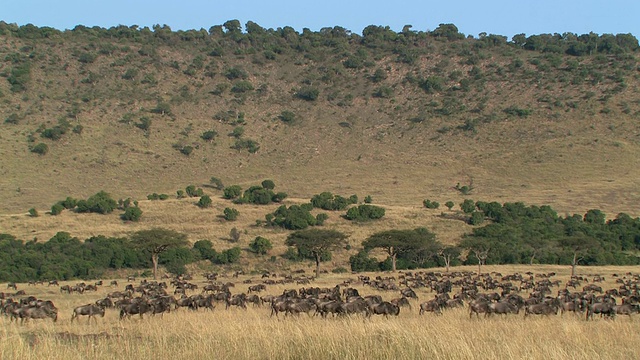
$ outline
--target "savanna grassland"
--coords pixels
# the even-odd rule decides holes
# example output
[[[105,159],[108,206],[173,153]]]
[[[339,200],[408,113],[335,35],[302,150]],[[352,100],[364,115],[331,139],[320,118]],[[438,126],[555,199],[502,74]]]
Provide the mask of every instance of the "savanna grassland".
[[[345,270],[368,236],[385,230],[427,227],[442,245],[455,245],[475,228],[459,208],[464,199],[499,203],[514,202],[553,207],[560,216],[600,209],[609,221],[619,213],[630,214],[629,229],[639,214],[640,120],[638,40],[628,34],[566,34],[465,36],[451,23],[430,31],[406,29],[397,33],[381,26],[368,26],[360,35],[338,26],[300,33],[291,28],[265,29],[256,24],[232,20],[205,30],[173,31],[166,26],[77,27],[68,31],[0,23],[0,234],[10,234],[33,248],[62,231],[83,241],[91,236],[124,237],[141,230],[160,227],[185,234],[191,244],[205,238],[218,250],[239,246],[243,253],[236,263],[222,267],[203,260],[187,265],[202,286],[201,272],[219,271],[238,284],[233,293],[247,291],[240,282],[267,270],[281,274],[312,267],[309,261],[295,262],[282,258],[290,230],[261,225],[266,215],[283,205],[299,205],[322,192],[371,198],[387,212],[381,220],[354,223],[331,211],[323,226],[347,234],[347,245],[333,252],[331,260],[322,264],[323,270]],[[55,287],[18,285],[30,295],[52,300],[61,311],[58,323],[40,319],[20,325],[1,317],[0,359],[276,358],[359,359],[544,359],[634,359],[640,351],[640,326],[635,317],[588,321],[574,316],[469,318],[467,308],[419,316],[417,300],[397,317],[270,318],[268,308],[186,311],[121,321],[113,309],[95,323],[70,323],[71,309],[105,296],[111,289],[105,286],[94,293],[63,295]],[[84,199],[104,189],[115,199],[134,199],[143,213],[139,221],[123,221],[117,213],[105,215],[67,211],[51,215],[52,205],[68,197]],[[211,178],[246,189],[270,178],[287,197],[282,203],[265,205],[234,205],[212,186]],[[560,280],[568,280],[569,266],[486,266],[484,271],[515,272],[558,272]],[[633,267],[579,267],[579,273],[603,273],[608,287],[615,287],[613,275],[638,271]],[[176,198],[176,192],[193,183],[212,199],[211,207],[199,209],[196,198]],[[248,251],[250,240],[263,235],[272,242],[271,258]],[[331,287],[357,275],[328,273],[315,280],[312,286]],[[364,294],[381,294],[386,301],[399,296],[396,292],[382,292],[353,283]],[[99,274],[104,278],[119,278],[142,269],[121,269]],[[637,256],[635,239],[625,239],[628,246],[615,255]],[[223,220],[223,210],[231,205],[240,211],[236,221]],[[441,202],[440,209],[425,209],[425,198]],[[151,193],[168,194],[167,200],[146,200]],[[241,232],[238,242],[228,241],[233,227]],[[281,294],[286,286],[269,286],[269,294]],[[420,302],[434,296],[421,287]],[[248,274],[232,279],[230,273],[241,270]],[[373,250],[371,254],[383,259],[387,254]],[[561,264],[574,253],[566,249]],[[452,210],[441,206],[452,200]],[[29,253],[25,260],[40,261]]]
[[[61,294],[57,287],[17,285],[22,289],[40,298],[53,300],[60,310],[58,322],[54,323],[49,320],[31,320],[23,325],[12,323],[5,316],[0,319],[3,323],[0,357],[16,359],[138,359],[144,357],[169,357],[179,359],[199,357],[272,359],[276,358],[293,359],[305,358],[322,359],[403,359],[429,358],[440,359],[583,359],[592,358],[609,359],[634,358],[639,350],[640,324],[635,315],[630,318],[621,316],[612,321],[596,317],[594,321],[585,321],[584,314],[577,316],[570,313],[547,317],[515,315],[469,318],[468,308],[445,310],[441,317],[430,313],[418,316],[418,304],[434,297],[427,289],[416,289],[419,300],[411,300],[412,308],[403,307],[398,317],[374,316],[370,319],[358,316],[323,319],[319,316],[270,317],[269,306],[225,309],[221,303],[213,311],[203,310],[194,311],[181,309],[161,315],[119,321],[117,310],[107,310],[105,317],[88,323],[86,316],[71,324],[72,308],[103,298],[108,292],[125,287],[122,279],[118,288],[100,287],[98,292],[72,295]],[[500,271],[503,275],[514,272],[558,272],[557,278],[566,282],[569,268],[553,266],[489,266],[484,269],[488,272]],[[613,274],[623,277],[625,272],[637,269],[620,267],[580,268],[580,270],[602,274],[606,280],[602,285],[606,289],[615,286]],[[330,287],[349,279],[356,281],[355,275],[325,275],[310,286]],[[350,285],[364,295],[380,294],[387,301],[400,295],[394,291],[379,291],[355,282]],[[241,284],[242,280],[251,279],[256,283],[260,282],[259,275],[233,278],[229,274],[220,281],[235,281],[232,293],[246,292],[247,284]],[[265,293],[279,295],[284,290],[301,286],[268,285]],[[201,277],[192,281],[201,286],[205,283]],[[455,270],[475,270],[471,268],[456,268]]]

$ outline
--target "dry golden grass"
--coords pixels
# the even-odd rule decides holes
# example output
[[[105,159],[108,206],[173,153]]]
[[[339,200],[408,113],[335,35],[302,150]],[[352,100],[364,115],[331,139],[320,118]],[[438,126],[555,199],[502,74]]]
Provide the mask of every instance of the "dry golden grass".
[[[418,315],[418,302],[413,301],[413,310],[403,309],[399,317],[365,319],[359,316],[327,319],[307,316],[272,318],[268,307],[226,310],[220,304],[213,312],[200,310],[196,312],[180,310],[159,316],[120,321],[116,311],[108,310],[105,317],[89,324],[86,317],[71,325],[70,316],[73,307],[91,302],[113,290],[103,286],[96,294],[62,295],[56,289],[44,286],[30,287],[18,284],[30,294],[54,301],[60,310],[58,323],[47,320],[32,321],[23,325],[12,323],[2,317],[0,352],[1,359],[114,359],[166,358],[185,359],[201,358],[248,359],[416,359],[420,358],[441,359],[634,359],[640,350],[640,323],[637,318],[620,317],[612,321],[598,319],[589,321],[571,315],[523,318],[522,314],[505,317],[470,319],[467,308],[447,311],[442,316]],[[537,273],[556,271],[560,279],[567,279],[568,267],[544,266],[531,268],[524,266],[495,266],[484,269],[503,273],[533,271]],[[584,272],[604,274],[607,279],[606,286],[614,286],[611,274],[637,270],[631,267],[605,267],[601,268],[579,268]],[[332,286],[354,275],[321,277],[313,286]],[[380,292],[355,284],[361,294],[381,294],[386,301],[398,296],[398,292]],[[416,289],[421,302],[434,296],[423,289]],[[285,286],[268,286],[267,293],[280,294]],[[233,294],[247,289],[239,282],[247,277],[241,277],[236,282]],[[473,268],[459,268],[455,270],[473,270]]]

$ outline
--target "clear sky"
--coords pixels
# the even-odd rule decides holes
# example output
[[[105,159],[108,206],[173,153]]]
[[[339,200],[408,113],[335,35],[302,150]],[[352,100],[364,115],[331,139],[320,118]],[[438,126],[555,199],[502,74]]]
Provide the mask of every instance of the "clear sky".
[[[198,0],[194,1],[160,0],[0,0],[0,20],[21,25],[31,23],[37,26],[50,26],[61,30],[71,29],[77,25],[108,27],[120,25],[151,26],[155,24],[168,24],[173,30],[206,29],[232,19],[238,19],[243,26],[249,19],[266,28],[275,28],[289,26],[300,32],[305,28],[317,31],[324,27],[341,26],[359,35],[367,25],[389,26],[396,32],[401,30],[404,25],[412,25],[414,30],[428,31],[434,29],[441,23],[454,23],[464,35],[478,36],[481,32],[508,36],[509,40],[515,34],[523,33],[527,35],[572,32],[579,35],[593,31],[598,34],[611,33],[632,33],[636,38],[640,36],[640,0],[462,0],[384,1],[380,0],[360,1],[328,0],[318,1]]]

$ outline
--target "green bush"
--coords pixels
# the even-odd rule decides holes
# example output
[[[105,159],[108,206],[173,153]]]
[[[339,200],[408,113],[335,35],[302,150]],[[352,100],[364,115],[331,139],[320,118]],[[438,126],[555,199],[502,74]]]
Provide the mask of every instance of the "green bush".
[[[243,93],[254,90],[254,88],[251,82],[244,80],[242,80],[235,83],[234,84],[231,89],[231,92],[236,93]]]
[[[440,205],[438,202],[429,200],[430,199],[426,199],[423,201],[423,205],[425,208],[432,209],[438,209]]]
[[[85,200],[79,200],[76,205],[76,212],[83,213],[90,212],[104,214],[110,213],[117,208],[117,203],[107,192],[101,191]]]
[[[207,195],[203,195],[199,200],[197,204],[200,208],[207,208],[211,207],[212,203],[212,199]]]
[[[185,190],[177,190],[177,199],[181,199],[187,197],[184,191]]]
[[[44,155],[48,153],[49,149],[47,144],[43,143],[39,143],[31,148],[31,152],[41,155]]]
[[[59,203],[55,203],[51,208],[51,212],[50,210],[51,215],[58,215],[66,208],[61,204]]]
[[[372,197],[369,195],[367,195],[364,199],[364,203],[367,204],[371,204],[372,202]]]
[[[316,215],[316,225],[319,226],[323,225],[324,223],[329,217],[326,213],[320,213]]]
[[[271,180],[264,180],[261,184],[264,189],[273,190],[275,187],[275,183]]]
[[[319,91],[317,88],[309,87],[303,87],[298,90],[295,94],[296,97],[303,100],[310,101],[316,101],[319,95]]]
[[[277,226],[292,230],[301,230],[306,228],[309,226],[313,226],[317,225],[317,220],[309,211],[313,208],[309,203],[308,206],[291,205],[288,209],[285,204],[281,206],[273,213],[265,215],[266,222],[268,226]]]
[[[287,124],[292,124],[295,122],[296,118],[296,117],[295,113],[291,111],[285,110],[286,111],[282,111],[280,115],[278,117],[281,121]]]
[[[473,213],[471,212],[475,211],[476,206],[473,200],[469,199],[465,199],[460,205],[461,210],[465,213],[468,214]]]
[[[259,236],[258,235],[249,245],[250,249],[257,254],[264,255],[268,253],[272,248],[273,247],[271,241],[263,237]]]
[[[483,223],[485,218],[485,214],[483,212],[479,211],[473,211],[471,214],[469,221],[469,224],[472,225],[479,225]]]
[[[202,133],[201,138],[206,141],[213,141],[218,134],[218,132],[214,130],[209,130]]]
[[[164,200],[168,199],[169,195],[165,194],[160,194],[155,193],[147,195],[147,199],[150,200]]]
[[[313,196],[310,202],[314,208],[320,208],[324,210],[329,210],[333,211],[338,210],[344,210],[349,205],[357,203],[357,196],[353,195],[348,199],[339,195],[335,195],[330,192],[324,192]]]
[[[124,213],[120,216],[123,221],[128,221],[137,222],[139,221],[142,215],[142,211],[139,207],[135,206],[131,206],[126,208]]]
[[[346,212],[345,218],[352,221],[365,221],[378,219],[382,218],[385,214],[385,209],[381,207],[376,206],[367,204],[363,204],[356,207],[352,207]]]
[[[226,199],[235,199],[239,197],[242,193],[242,188],[238,185],[234,185],[224,188],[223,193],[223,197]]]
[[[447,201],[445,204],[446,207],[450,210],[452,209],[454,205],[455,205],[453,201]]]
[[[29,215],[32,217],[38,217],[39,215],[38,211],[34,208],[32,208],[28,210]]]
[[[200,188],[196,188],[196,186],[194,185],[190,185],[185,188],[186,195],[187,195],[190,197],[202,197],[204,194],[202,189]]]
[[[239,211],[237,209],[233,208],[226,207],[223,211],[223,216],[225,220],[230,221],[235,221],[239,215]]]

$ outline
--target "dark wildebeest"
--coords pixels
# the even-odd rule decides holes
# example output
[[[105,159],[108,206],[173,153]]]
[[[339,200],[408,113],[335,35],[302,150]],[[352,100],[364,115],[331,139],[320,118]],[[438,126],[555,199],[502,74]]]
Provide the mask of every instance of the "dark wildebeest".
[[[557,303],[553,302],[549,303],[543,303],[538,304],[528,305],[525,307],[525,312],[524,316],[526,317],[531,314],[538,315],[543,315],[547,316],[552,314],[557,315],[559,307]]]
[[[362,313],[368,314],[370,306],[377,305],[379,303],[370,303],[365,299],[361,298],[357,298],[354,300],[346,303],[342,303],[336,311],[338,314],[345,315],[349,315],[353,314]]]
[[[469,303],[470,315],[470,319],[472,316],[474,312],[476,314],[479,319],[479,313],[484,313],[486,317],[491,310],[489,306],[489,302],[483,298],[477,298]]]
[[[262,284],[258,284],[258,285],[249,286],[248,289],[248,293],[255,292],[260,292],[264,290],[266,290],[266,285]]]
[[[254,294],[252,295],[251,295],[246,298],[246,302],[251,303],[252,303],[254,307],[256,306],[260,306],[262,305],[262,301],[258,295]]]
[[[409,302],[408,298],[404,297],[393,299],[390,302],[400,307],[407,306],[409,309],[410,310],[412,309],[411,305]]]
[[[13,289],[17,291],[17,287],[16,283],[12,282],[9,282],[7,285],[7,289]]]
[[[106,298],[100,299],[96,301],[96,305],[103,308],[113,308],[115,305],[111,298],[107,297]]]
[[[640,305],[636,304],[623,304],[621,305],[615,305],[614,304],[613,309],[617,315],[628,315],[630,318],[632,313],[639,313],[640,311]]]
[[[308,299],[304,299],[296,302],[289,302],[285,310],[285,316],[288,314],[297,315],[303,312],[307,313],[309,316],[311,311],[317,309],[316,304],[312,301]]]
[[[382,303],[370,306],[368,315],[375,314],[384,315],[387,319],[388,315],[393,315],[398,316],[400,312],[400,307],[387,301],[383,301]]]
[[[105,309],[95,304],[90,304],[81,306],[74,308],[71,319],[72,324],[74,319],[79,316],[88,316],[88,322],[90,322],[92,317],[96,315],[101,315],[99,316],[104,317],[105,313]],[[94,317],[94,319],[97,324],[97,321]]]
[[[615,316],[616,312],[614,308],[615,305],[609,302],[602,303],[598,303],[592,304],[587,305],[586,310],[586,320],[593,319],[593,314],[599,314],[602,316],[607,316],[608,318],[612,318]]]
[[[64,285],[59,288],[60,292],[66,292],[70,294],[71,292],[71,287],[68,285]]]
[[[57,309],[54,308],[52,309],[48,307],[21,307],[18,314],[21,319],[21,323],[23,323],[29,319],[39,319],[52,318],[55,323],[57,320],[57,313],[58,315]]]
[[[121,320],[126,317],[130,319],[133,314],[139,314],[140,318],[143,319],[143,314],[149,312],[153,310],[151,305],[145,302],[137,302],[122,306],[120,313],[120,318]]]
[[[566,312],[573,312],[576,314],[583,311],[584,309],[582,302],[579,299],[575,299],[570,301],[561,302],[560,307],[561,316]]]
[[[230,306],[237,306],[242,308],[246,310],[247,309],[246,304],[246,295],[244,294],[236,294],[231,297],[226,299],[226,309],[229,309]]]
[[[430,300],[420,304],[420,306],[419,315],[425,314],[423,313],[425,312],[432,312],[436,314],[441,314],[441,306],[437,299],[433,299],[431,300]]]
[[[518,314],[520,309],[515,305],[511,303],[508,301],[501,301],[503,302],[491,303],[489,305],[489,310],[488,314],[503,314],[505,315],[511,313]]]
[[[52,286],[52,285],[56,286],[60,286],[59,285],[57,280],[52,280],[48,282],[48,286]]]
[[[417,294],[410,288],[406,288],[402,290],[401,291],[401,295],[408,298],[412,298],[417,300],[418,298]]]
[[[118,284],[117,280],[112,280],[110,283],[110,285],[111,287],[116,286],[118,286]]]

